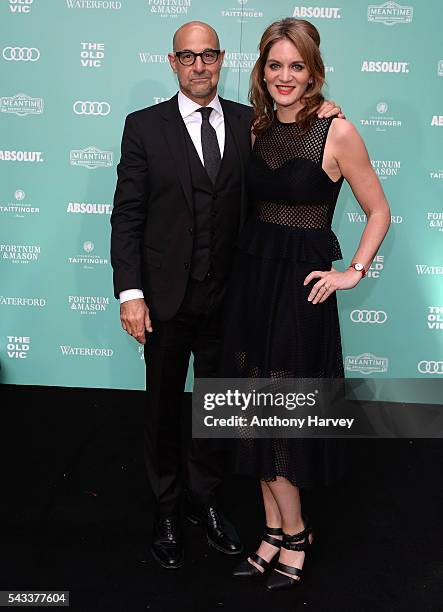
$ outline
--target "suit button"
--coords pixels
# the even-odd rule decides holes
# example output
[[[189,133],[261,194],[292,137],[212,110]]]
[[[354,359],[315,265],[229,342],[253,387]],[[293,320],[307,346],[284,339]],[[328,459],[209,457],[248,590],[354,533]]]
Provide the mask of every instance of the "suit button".
[[[189,269],[189,263],[187,262],[184,263],[184,268],[187,269]]]
[[[212,197],[213,200],[216,200],[218,198],[218,194],[216,193],[214,193]]]

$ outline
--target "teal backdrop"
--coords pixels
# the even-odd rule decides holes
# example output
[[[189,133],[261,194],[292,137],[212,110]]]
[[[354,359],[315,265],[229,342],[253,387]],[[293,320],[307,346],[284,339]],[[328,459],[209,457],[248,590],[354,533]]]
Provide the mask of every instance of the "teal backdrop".
[[[443,93],[442,0],[415,1],[411,4],[346,0],[306,4],[283,0],[0,0],[0,379],[3,383],[129,389],[144,389],[144,365],[141,347],[120,329],[118,302],[113,298],[111,269],[109,259],[110,217],[123,124],[126,114],[169,98],[177,91],[177,83],[166,59],[174,31],[183,23],[197,18],[215,26],[226,54],[219,93],[227,98],[246,103],[250,73],[261,34],[269,23],[286,15],[310,19],[319,29],[327,72],[326,95],[339,102],[364,139],[392,209],[392,228],[367,276],[354,290],[339,295],[346,375],[370,379],[443,378]],[[348,186],[343,187],[333,224],[345,255],[340,270],[349,263],[362,233],[365,218]]]

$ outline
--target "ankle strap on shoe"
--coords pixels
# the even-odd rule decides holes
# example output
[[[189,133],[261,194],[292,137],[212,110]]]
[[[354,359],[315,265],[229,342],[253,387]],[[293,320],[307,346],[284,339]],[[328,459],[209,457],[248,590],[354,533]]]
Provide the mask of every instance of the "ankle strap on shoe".
[[[262,541],[264,541],[278,548],[281,548],[282,544],[282,540],[275,538],[271,536],[266,533],[264,533],[262,537]]]
[[[282,547],[288,550],[297,551],[305,551],[310,545],[309,541],[308,536],[312,531],[312,527],[307,527],[302,531],[293,535],[283,534]]]
[[[267,534],[272,535],[278,535],[282,536],[283,535],[283,531],[282,528],[274,528],[266,526],[265,531]]]

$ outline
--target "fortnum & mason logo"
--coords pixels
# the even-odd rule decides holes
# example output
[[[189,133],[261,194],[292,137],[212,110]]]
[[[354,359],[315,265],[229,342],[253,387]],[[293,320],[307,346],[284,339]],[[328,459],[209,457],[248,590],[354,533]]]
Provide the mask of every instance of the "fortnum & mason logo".
[[[432,229],[437,229],[435,230],[443,232],[443,212],[427,212],[427,215],[428,227]]]
[[[370,353],[365,353],[355,356],[345,356],[345,370],[352,372],[356,372],[367,375],[377,372],[380,373],[386,373],[388,370],[389,360],[385,357],[378,357]]]
[[[38,261],[41,251],[41,247],[38,245],[30,245],[8,244],[0,244],[0,260],[9,262],[14,264],[19,263],[25,264]]]
[[[29,14],[34,0],[9,0],[9,4],[10,12],[14,14]]]
[[[146,0],[147,6],[149,12],[162,18],[177,18],[180,16],[187,16],[189,11],[192,7],[192,0]]]
[[[310,19],[314,18],[327,19],[341,19],[341,8],[336,7],[300,6],[295,6],[293,13],[293,17],[301,19]]]
[[[257,52],[236,52],[226,51],[222,67],[223,69],[227,69],[235,73],[241,72],[245,72],[250,73],[259,55]]]
[[[112,151],[103,151],[94,146],[89,146],[81,150],[71,150],[70,155],[70,165],[84,167],[88,169],[105,168],[113,166],[113,155]]]
[[[99,312],[106,312],[110,302],[109,297],[103,296],[82,296],[68,295],[68,305],[70,310],[80,313],[82,315],[95,315]]]
[[[402,24],[411,23],[413,19],[413,6],[402,6],[391,0],[380,5],[369,5],[367,13],[368,21],[375,23],[381,23],[390,26],[397,24]]]
[[[0,112],[15,114],[20,116],[43,114],[44,104],[43,98],[33,98],[23,93],[19,93],[11,97],[0,97]]]
[[[374,169],[380,180],[385,180],[389,177],[394,177],[398,175],[398,173],[401,168],[401,161],[397,160],[372,160],[371,158],[371,163]]]

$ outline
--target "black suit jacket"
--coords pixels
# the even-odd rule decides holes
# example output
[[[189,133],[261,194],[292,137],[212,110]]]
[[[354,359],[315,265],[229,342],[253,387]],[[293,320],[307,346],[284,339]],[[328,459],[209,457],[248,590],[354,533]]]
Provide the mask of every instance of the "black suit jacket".
[[[139,288],[143,290],[146,302],[153,316],[161,320],[168,320],[176,313],[183,299],[190,271],[189,264],[192,254],[193,203],[191,177],[188,163],[183,123],[178,107],[177,94],[171,100],[132,113],[126,118],[121,147],[121,159],[116,171],[118,176],[112,216],[111,254],[115,297],[123,290]],[[245,191],[244,164],[250,153],[250,130],[252,111],[250,107],[220,98],[225,120],[234,136],[241,171],[240,229],[247,215],[247,201]]]

